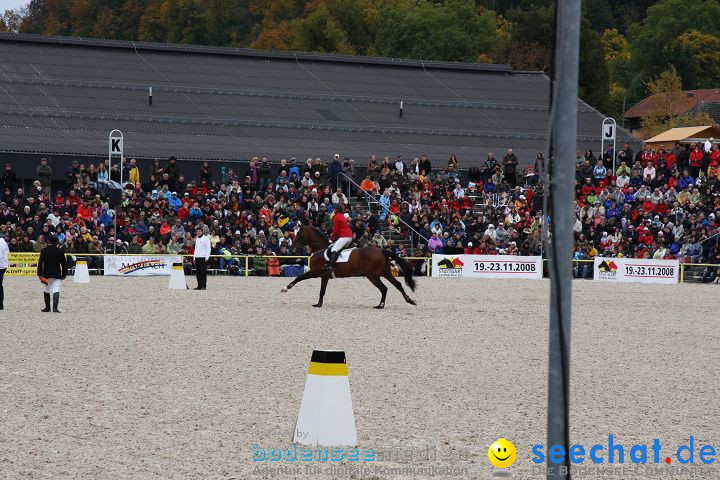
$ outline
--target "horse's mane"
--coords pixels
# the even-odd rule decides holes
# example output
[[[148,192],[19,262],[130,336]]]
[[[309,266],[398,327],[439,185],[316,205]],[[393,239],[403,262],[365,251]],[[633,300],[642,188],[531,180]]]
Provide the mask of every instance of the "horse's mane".
[[[328,237],[323,233],[320,229],[313,225],[307,225],[305,226],[311,229],[317,234],[319,235],[321,239],[325,241],[329,241]]]

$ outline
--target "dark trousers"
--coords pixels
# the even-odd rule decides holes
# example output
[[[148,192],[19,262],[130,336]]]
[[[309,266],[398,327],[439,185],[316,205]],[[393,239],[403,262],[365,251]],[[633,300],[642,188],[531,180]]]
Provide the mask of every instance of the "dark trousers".
[[[195,260],[196,276],[198,287],[205,288],[207,283],[207,263],[205,258],[196,258]]]
[[[0,308],[3,308],[4,300],[4,292],[3,283],[4,275],[6,271],[6,269],[0,269]]]

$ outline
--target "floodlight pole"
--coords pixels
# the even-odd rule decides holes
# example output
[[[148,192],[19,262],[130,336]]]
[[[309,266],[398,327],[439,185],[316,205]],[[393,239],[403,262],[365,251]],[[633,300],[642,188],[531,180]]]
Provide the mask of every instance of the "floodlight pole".
[[[581,2],[577,0],[559,0],[556,4],[556,38],[553,95],[553,104],[551,112],[551,173],[552,233],[549,260],[551,283],[549,338],[549,349],[547,447],[562,445],[567,453],[569,445],[570,355],[573,224],[574,203],[575,159],[577,140],[577,121],[580,20]],[[570,479],[568,456],[562,464],[553,464],[548,460],[548,479]]]

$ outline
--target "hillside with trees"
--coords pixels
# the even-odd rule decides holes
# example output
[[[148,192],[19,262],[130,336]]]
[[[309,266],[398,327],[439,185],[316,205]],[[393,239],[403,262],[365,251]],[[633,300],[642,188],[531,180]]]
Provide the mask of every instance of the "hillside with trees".
[[[198,44],[436,60],[509,64],[517,70],[550,70],[552,59],[554,4],[548,0],[308,0],[32,0],[24,9],[6,11],[0,20],[0,31],[187,44]],[[684,89],[720,88],[720,3],[716,0],[584,0],[581,36],[580,97],[589,104],[617,118],[631,105],[648,94],[662,72],[675,70]]]

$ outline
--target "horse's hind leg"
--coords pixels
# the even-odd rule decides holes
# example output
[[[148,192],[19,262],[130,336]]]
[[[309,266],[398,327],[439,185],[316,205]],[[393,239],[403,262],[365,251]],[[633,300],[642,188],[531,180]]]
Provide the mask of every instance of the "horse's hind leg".
[[[367,276],[368,280],[380,290],[381,294],[381,299],[380,304],[373,308],[379,309],[383,309],[385,304],[386,296],[388,288],[382,283],[379,277]]]
[[[416,305],[416,302],[409,297],[406,293],[401,283],[387,270],[383,276],[395,287],[400,291],[404,298],[406,302],[412,305]]]
[[[313,305],[315,307],[322,307],[323,303],[323,298],[325,294],[327,285],[329,280],[329,277],[325,276],[323,276],[321,280],[321,287],[320,291],[319,302],[318,303]]]

